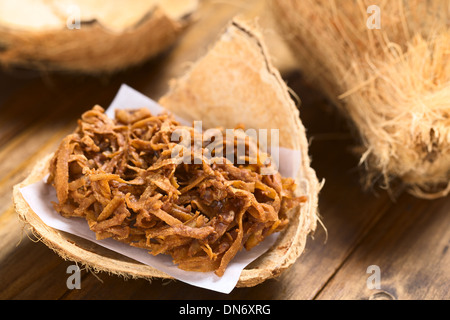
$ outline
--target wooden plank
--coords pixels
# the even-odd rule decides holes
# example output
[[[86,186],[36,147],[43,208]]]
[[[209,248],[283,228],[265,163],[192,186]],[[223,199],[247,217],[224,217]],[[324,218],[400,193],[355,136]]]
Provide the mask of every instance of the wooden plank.
[[[398,298],[448,298],[448,234],[449,199],[427,202],[403,195],[394,203],[384,190],[362,191],[357,168],[358,158],[351,153],[355,143],[345,123],[322,96],[304,82],[300,74],[288,72],[294,67],[293,59],[273,32],[273,25],[263,0],[252,0],[244,3],[240,1],[207,1],[201,10],[199,19],[172,50],[145,64],[107,77],[91,77],[76,75],[53,75],[12,81],[8,87],[11,75],[0,72],[0,82],[12,91],[0,93],[0,221],[0,299],[260,299],[333,299],[386,297],[385,292],[369,291],[365,286],[367,277],[366,270],[370,264],[378,264],[381,269],[382,289]],[[11,205],[11,187],[24,177],[37,159],[55,148],[62,136],[74,128],[76,120],[82,112],[95,104],[108,105],[122,83],[126,83],[154,99],[158,99],[167,89],[170,78],[181,75],[190,62],[203,55],[231,18],[239,14],[249,19],[258,16],[277,66],[282,70],[287,82],[302,99],[301,116],[311,142],[312,164],[321,179],[327,179],[320,195],[320,209],[322,220],[329,232],[326,244],[324,229],[319,227],[313,240],[308,241],[305,252],[293,267],[276,279],[268,281],[254,288],[237,288],[229,296],[190,286],[177,281],[145,280],[125,280],[119,277],[82,271],[81,290],[69,290],[66,285],[68,275],[66,271],[71,262],[63,260],[42,243],[33,241],[22,231],[23,227]]]
[[[448,249],[450,244],[450,231],[448,227],[450,223],[450,199],[446,198],[433,201],[422,200],[414,198],[404,193],[398,200],[395,206],[388,211],[350,257],[320,294],[318,299],[390,299],[413,300],[450,299],[450,254]],[[380,271],[380,289],[374,288],[374,278],[370,278],[367,285],[368,278],[376,274],[371,270],[367,273],[368,267],[373,265],[378,266]]]
[[[320,178],[326,177],[326,182],[320,197],[320,210],[325,224],[328,229],[328,240],[325,245],[325,233],[322,227],[318,229],[314,240],[310,239],[305,252],[293,267],[276,279],[268,281],[254,288],[236,288],[229,296],[194,287],[175,281],[168,281],[155,280],[151,283],[141,280],[125,280],[115,277],[108,277],[103,274],[97,275],[103,282],[88,274],[83,278],[81,290],[70,290],[63,298],[68,299],[84,299],[93,297],[125,299],[129,298],[150,299],[182,299],[186,298],[205,299],[313,299],[339,268],[371,228],[393,204],[386,192],[377,197],[371,193],[361,191],[358,172],[353,170],[358,160],[348,151],[353,144],[347,128],[341,119],[335,117],[333,113],[327,113],[328,105],[321,95],[305,85],[298,74],[294,74],[286,79],[298,94],[305,97],[302,108],[302,114],[305,123],[310,129],[309,133],[312,138],[311,151],[314,165]],[[339,139],[329,139],[335,135]],[[351,194],[352,201],[348,201]]]
[[[345,130],[333,124],[336,120],[330,116],[326,122],[322,116],[319,125],[314,125],[317,113],[321,113],[323,109],[317,108],[318,104],[322,105],[326,103],[318,93],[314,94],[298,80],[298,74],[288,79],[291,85],[300,95],[304,95],[305,91],[310,92],[308,99],[304,99],[302,110],[302,114],[312,131],[311,136],[318,136],[322,139],[313,140],[311,151],[313,155],[314,163],[320,177],[327,176],[327,182],[321,197],[321,210],[324,221],[329,230],[329,242],[324,246],[324,233],[322,229],[318,230],[315,241],[309,241],[305,254],[295,266],[276,280],[270,281],[258,287],[237,289],[226,298],[243,299],[251,298],[278,299],[312,299],[333,274],[358,240],[364,234],[363,230],[384,207],[389,206],[386,195],[382,200],[361,193],[357,177],[348,172],[354,165],[356,159],[346,152],[351,141],[347,133],[347,139],[340,139],[339,141],[323,139],[330,131],[334,133],[339,132],[345,136]],[[104,280],[100,287],[98,278],[87,272],[83,277],[82,290],[68,291],[61,296],[67,299],[75,299],[102,296],[101,292],[115,298],[127,298],[131,293],[141,298],[160,299],[172,298],[179,299],[186,297],[223,298],[223,295],[192,287],[179,282],[171,282],[167,284],[157,279],[150,285],[145,281],[128,281],[115,277],[107,277],[103,274],[98,276]],[[361,215],[358,205],[350,202],[344,197],[337,197],[338,191],[350,194],[358,194],[359,206],[364,203],[373,204],[367,215]],[[33,283],[22,282],[10,285],[22,287],[22,293],[27,292],[29,287],[34,285],[35,278],[26,278]],[[59,269],[59,274],[54,280],[64,286],[65,269]],[[58,289],[55,293],[47,292],[53,298],[59,298],[61,293]],[[8,267],[13,268],[13,263],[2,269],[9,272]],[[350,179],[351,183],[342,184],[346,179]],[[47,255],[54,254],[41,252],[48,259]],[[341,230],[337,234],[333,230]],[[45,271],[39,270],[39,275]],[[344,216],[340,211],[345,212]],[[23,296],[13,296],[18,298]]]
[[[0,299],[14,299],[18,300],[23,299],[57,299],[62,296],[67,290],[66,282],[68,275],[66,272],[67,268],[71,263],[63,260],[42,243],[30,240],[33,239],[33,235],[22,235],[21,239],[22,230],[17,230],[21,227],[21,223],[9,223],[8,227],[12,228],[8,234],[16,239],[9,239],[10,249],[6,248],[4,242],[1,243],[0,278],[1,287],[0,292]],[[3,227],[0,236],[4,232]]]

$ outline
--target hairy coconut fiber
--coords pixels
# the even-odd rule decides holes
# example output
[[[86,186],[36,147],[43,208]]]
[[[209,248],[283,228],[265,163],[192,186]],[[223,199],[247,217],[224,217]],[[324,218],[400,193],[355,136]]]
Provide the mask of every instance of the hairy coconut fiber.
[[[258,30],[253,26],[235,19],[229,24],[224,33],[204,57],[198,60],[185,75],[171,83],[171,89],[159,102],[165,108],[189,121],[202,120],[204,127],[214,127],[233,128],[238,124],[243,124],[245,128],[262,129],[279,129],[280,146],[301,152],[298,175],[295,177],[298,193],[307,197],[307,202],[301,206],[289,211],[289,226],[280,234],[272,248],[244,269],[236,286],[247,287],[256,285],[266,280],[277,276],[292,265],[303,252],[309,234],[315,230],[318,221],[318,195],[321,186],[310,164],[308,153],[308,141],[299,116],[299,111],[279,73],[272,65],[268,53]],[[22,182],[14,187],[14,201],[16,210],[21,218],[31,226],[40,239],[63,257],[77,262],[92,269],[130,277],[143,278],[171,278],[167,274],[109,251],[77,237],[50,228],[43,223],[24,200],[19,189],[44,178],[48,172],[49,156],[38,162],[29,176]]]
[[[446,196],[450,190],[450,0],[425,1],[421,0],[370,1],[356,0],[341,1],[325,0],[284,0],[271,2],[282,33],[292,49],[305,76],[318,86],[349,118],[359,133],[364,149],[361,160],[367,169],[367,184],[381,178],[388,187],[393,179],[402,181],[415,196],[427,198]],[[376,18],[380,23],[377,30]]]
[[[1,0],[0,5],[0,65],[36,68],[40,70],[63,70],[87,73],[109,73],[141,63],[163,51],[173,44],[182,32],[192,21],[192,17],[198,5],[198,0],[135,0],[131,1],[123,0]]]

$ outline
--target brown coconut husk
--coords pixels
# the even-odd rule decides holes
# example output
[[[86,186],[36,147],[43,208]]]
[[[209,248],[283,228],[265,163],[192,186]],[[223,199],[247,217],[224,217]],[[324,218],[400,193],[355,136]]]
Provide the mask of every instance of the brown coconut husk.
[[[172,0],[168,1],[156,0],[117,1],[101,0],[32,0],[21,1],[7,0],[0,3],[0,65],[8,67],[23,67],[49,71],[68,71],[93,74],[100,73],[111,73],[143,62],[169,48],[193,20],[194,14],[198,6],[198,0]],[[70,29],[68,25],[72,27],[79,17],[80,29]],[[72,9],[75,4],[80,9]]]
[[[204,128],[213,127],[233,128],[238,124],[243,124],[245,128],[262,129],[280,129],[280,146],[301,151],[301,161],[296,179],[299,194],[307,196],[307,202],[300,207],[289,211],[290,223],[286,230],[281,234],[271,249],[244,269],[236,286],[241,287],[254,286],[266,280],[277,276],[292,265],[303,252],[308,235],[315,230],[318,219],[318,194],[321,187],[308,157],[308,141],[295,104],[290,97],[288,90],[279,73],[272,65],[265,46],[257,29],[241,21],[232,21],[222,36],[203,58],[196,62],[184,76],[172,82],[170,90],[159,102],[170,111],[189,120],[202,119]],[[14,203],[19,216],[27,223],[43,242],[63,257],[77,262],[91,269],[134,278],[172,278],[166,274],[69,234],[52,229],[44,224],[23,199],[19,189],[43,178],[48,172],[51,155],[37,163],[31,174],[22,182],[14,187]]]
[[[388,188],[393,179],[401,180],[416,197],[433,198],[449,195],[450,189],[450,116],[450,2],[446,0],[425,1],[417,0],[373,1],[352,0],[348,1],[308,0],[302,1],[285,0],[271,2],[282,34],[291,47],[304,74],[327,95],[354,124],[364,147],[360,162],[367,167],[367,184],[371,185],[379,177]],[[379,5],[382,29],[368,29],[367,22],[371,14],[366,11],[370,5]]]

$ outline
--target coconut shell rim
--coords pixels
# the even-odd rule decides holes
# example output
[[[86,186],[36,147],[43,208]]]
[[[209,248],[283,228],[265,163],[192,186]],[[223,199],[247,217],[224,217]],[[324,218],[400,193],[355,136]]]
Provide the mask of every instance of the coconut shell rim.
[[[92,28],[93,26],[98,25],[102,29],[108,32],[119,34],[127,32],[131,32],[138,28],[141,24],[147,20],[151,19],[152,17],[158,10],[165,14],[166,17],[175,23],[184,22],[190,20],[199,8],[200,4],[197,2],[196,8],[191,11],[187,12],[182,15],[178,16],[174,19],[168,16],[166,10],[162,9],[160,5],[156,3],[145,13],[137,20],[130,26],[119,30],[112,29],[105,25],[100,21],[96,18],[88,20],[88,19],[80,21],[81,25]],[[67,28],[63,25],[59,28],[51,28],[40,30],[27,30],[27,28],[16,28],[5,25],[0,23],[0,31],[21,34],[27,34],[25,33],[33,34],[46,33],[61,32]]]
[[[39,71],[62,72],[72,72],[90,74],[114,73],[140,64],[162,53],[175,43],[180,36],[196,19],[200,6],[199,2],[192,10],[175,20],[159,5],[154,6],[130,27],[119,31],[107,27],[96,19],[82,21],[82,27],[78,30],[69,30],[62,25],[60,28],[37,30],[15,29],[0,25],[0,66],[6,68],[25,68]],[[93,39],[102,39],[103,43],[96,41],[94,45]],[[133,53],[129,59],[131,51]]]

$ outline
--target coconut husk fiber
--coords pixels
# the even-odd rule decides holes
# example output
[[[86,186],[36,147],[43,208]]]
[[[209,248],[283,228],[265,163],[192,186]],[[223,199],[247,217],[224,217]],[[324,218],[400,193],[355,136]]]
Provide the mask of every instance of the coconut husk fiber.
[[[6,0],[0,2],[0,65],[8,67],[23,67],[49,71],[71,71],[90,74],[101,73],[111,73],[143,62],[169,48],[178,38],[186,27],[192,23],[194,14],[198,6],[198,0],[172,0],[168,1],[154,0],[113,1],[103,0],[26,0],[22,1]]]
[[[371,1],[356,0],[342,1],[321,0],[285,1],[271,1],[282,34],[291,47],[304,74],[310,81],[321,89],[350,120],[364,148],[361,154],[361,162],[367,169],[367,184],[371,185],[377,180],[389,188],[393,181],[398,181],[416,196],[427,198],[434,198],[449,195],[450,188],[450,2],[446,0],[423,1],[419,0]],[[380,29],[370,29],[367,25],[373,22],[375,12],[367,9],[372,5],[379,6]]]
[[[245,128],[262,129],[276,128],[280,130],[279,136],[280,146],[302,152],[298,174],[295,178],[299,194],[306,195],[308,201],[301,206],[289,211],[290,221],[287,229],[280,234],[275,244],[267,252],[244,269],[236,286],[241,287],[254,286],[266,280],[277,276],[292,265],[304,250],[308,235],[315,230],[318,219],[318,194],[321,187],[308,157],[308,142],[299,115],[299,111],[279,73],[272,65],[258,29],[251,24],[234,19],[228,26],[222,35],[203,57],[193,64],[190,70],[181,78],[173,80],[169,92],[160,99],[160,104],[170,111],[189,121],[202,119],[204,128],[211,127],[233,128],[238,124],[243,124]],[[66,233],[47,227],[30,208],[18,189],[44,178],[48,172],[50,155],[36,164],[30,175],[22,182],[14,187],[14,203],[19,216],[27,223],[43,242],[63,257],[77,262],[91,269],[134,278],[171,278],[167,274],[99,247]]]

